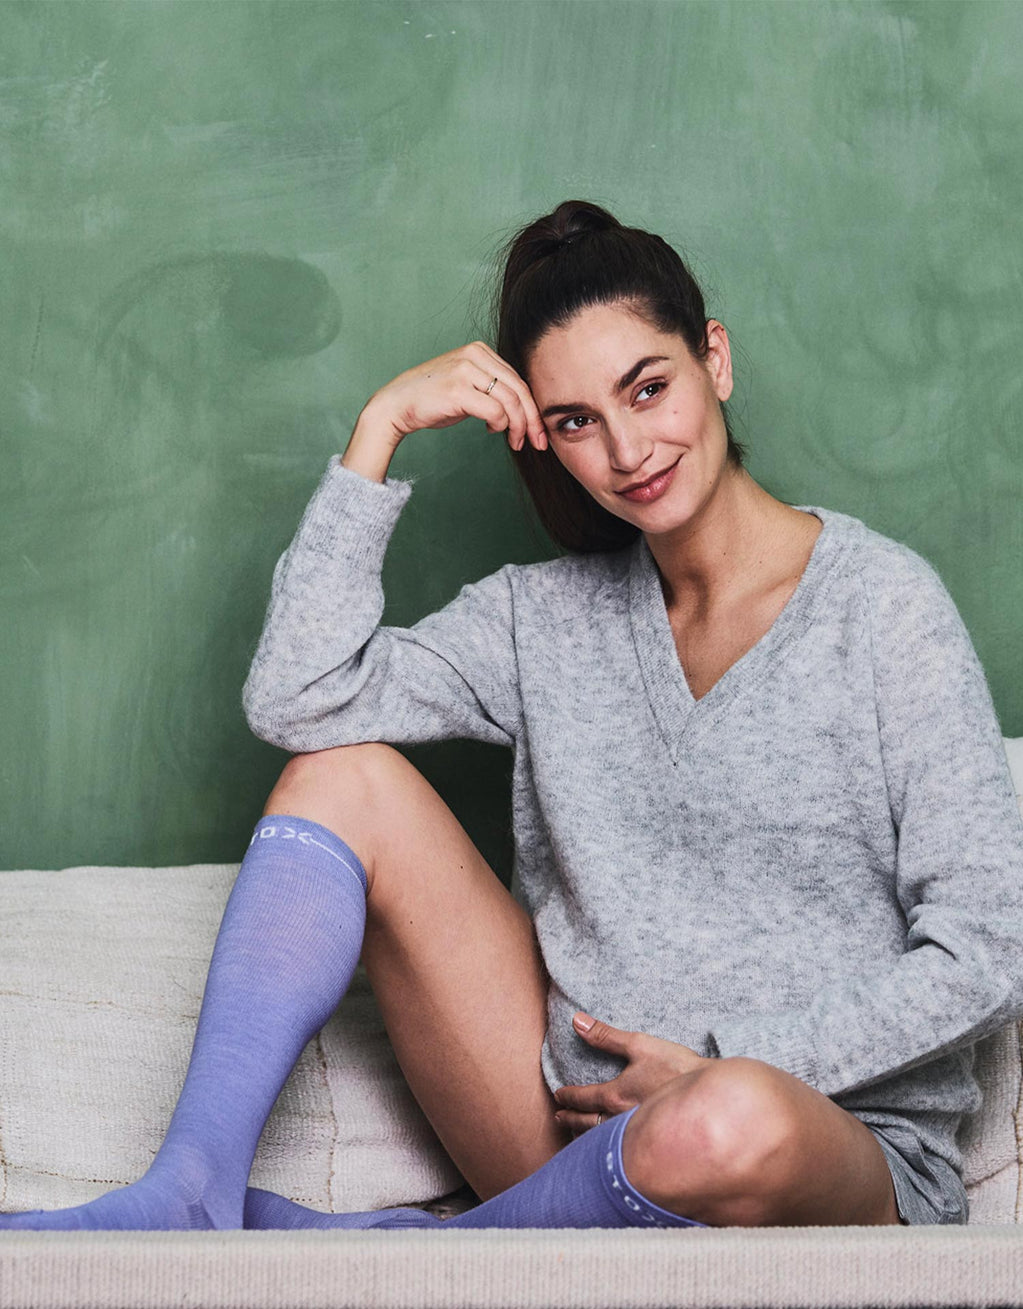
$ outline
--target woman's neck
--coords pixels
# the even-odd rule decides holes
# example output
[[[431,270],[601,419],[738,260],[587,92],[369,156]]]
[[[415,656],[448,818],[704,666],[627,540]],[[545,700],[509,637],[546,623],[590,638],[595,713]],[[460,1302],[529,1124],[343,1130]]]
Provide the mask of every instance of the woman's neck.
[[[685,612],[695,618],[712,618],[715,612],[742,599],[744,594],[758,590],[763,579],[790,551],[801,530],[820,529],[813,517],[780,502],[763,489],[745,469],[728,466],[714,492],[695,517],[671,532],[645,536],[661,576],[666,605],[671,610]]]

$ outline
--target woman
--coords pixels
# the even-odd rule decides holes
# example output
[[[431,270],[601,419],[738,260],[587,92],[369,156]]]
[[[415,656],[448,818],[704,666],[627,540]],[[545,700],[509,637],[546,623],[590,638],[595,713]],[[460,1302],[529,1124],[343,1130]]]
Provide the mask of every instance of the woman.
[[[662,241],[585,202],[565,202],[511,242],[500,302],[498,351],[476,341],[402,373],[367,401],[343,457],[332,461],[273,577],[271,604],[243,697],[255,734],[295,752],[270,796],[232,891],[214,953],[188,1075],[163,1147],[141,1181],[77,1209],[5,1217],[0,1226],[245,1227],[436,1225],[419,1209],[325,1216],[245,1185],[262,1126],[296,1058],[342,997],[361,954],[407,1080],[444,1145],[483,1203],[448,1226],[647,1226],[964,1223],[968,1213],[955,1134],[961,1115],[979,1107],[971,1044],[1023,1013],[1023,836],[990,692],[965,627],[937,574],[918,554],[839,511],[779,502],[749,476],[721,409],[732,389],[729,342],[679,257]],[[505,566],[408,630],[381,626],[383,552],[412,485],[386,477],[393,451],[410,434],[476,417],[507,438],[545,525],[570,554],[535,566]],[[513,811],[521,905],[499,882],[436,792],[391,744],[464,736],[514,747]]]

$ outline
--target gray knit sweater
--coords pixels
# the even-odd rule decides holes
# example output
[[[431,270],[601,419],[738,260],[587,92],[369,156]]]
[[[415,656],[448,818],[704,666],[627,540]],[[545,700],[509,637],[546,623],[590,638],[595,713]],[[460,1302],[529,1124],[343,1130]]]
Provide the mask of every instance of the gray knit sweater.
[[[571,1028],[578,1008],[621,1028],[649,1032],[714,1056],[752,1056],[795,1074],[867,1123],[906,1130],[961,1172],[955,1133],[962,1114],[980,1107],[971,1043],[1023,1014],[1023,828],[987,680],[960,615],[934,568],[918,554],[844,513],[800,504],[824,523],[800,583],[769,631],[697,702],[691,694],[676,652],[655,564],[643,537],[622,551],[501,567],[410,628],[382,626],[382,558],[413,484],[390,477],[381,484],[343,467],[334,456],[276,568],[265,625],[242,695],[254,734],[296,753],[373,739],[397,744],[467,737],[513,748],[514,891],[531,915],[551,981],[542,1068],[550,1087],[607,1080],[624,1062],[591,1049]]]

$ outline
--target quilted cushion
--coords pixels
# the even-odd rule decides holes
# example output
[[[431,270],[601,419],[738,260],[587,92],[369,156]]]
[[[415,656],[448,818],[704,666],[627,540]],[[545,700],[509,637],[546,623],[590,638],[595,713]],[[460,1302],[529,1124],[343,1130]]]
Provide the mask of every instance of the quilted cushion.
[[[238,864],[150,868],[92,867],[0,873],[0,1211],[62,1207],[83,1202],[140,1176],[158,1150],[183,1083],[214,941]],[[463,1181],[414,1100],[394,1055],[361,965],[344,1000],[318,1037],[307,1045],[271,1113],[258,1148],[250,1182],[319,1209],[337,1212],[428,1201],[457,1189]]]

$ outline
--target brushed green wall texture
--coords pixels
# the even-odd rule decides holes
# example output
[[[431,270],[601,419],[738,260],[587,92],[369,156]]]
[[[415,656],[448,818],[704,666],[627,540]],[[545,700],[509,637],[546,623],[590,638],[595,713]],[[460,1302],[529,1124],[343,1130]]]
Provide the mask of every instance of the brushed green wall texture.
[[[708,3],[584,0],[91,3],[0,5],[0,396],[3,569],[0,868],[236,860],[287,756],[250,736],[238,698],[268,598],[271,571],[330,455],[341,450],[367,396],[401,370],[488,331],[486,303],[494,251],[516,226],[567,197],[593,198],[629,222],[659,231],[687,253],[738,350],[737,436],[748,443],[752,474],[780,499],[834,506],[911,545],[935,563],[959,605],[986,667],[1005,735],[1023,734],[1023,507],[1021,281],[1023,6],[1013,3]],[[524,562],[554,554],[519,498],[504,441],[469,423],[408,438],[393,469],[418,481],[386,562],[387,622],[409,623],[506,560]],[[412,751],[502,872],[508,860],[506,753],[457,743]]]

